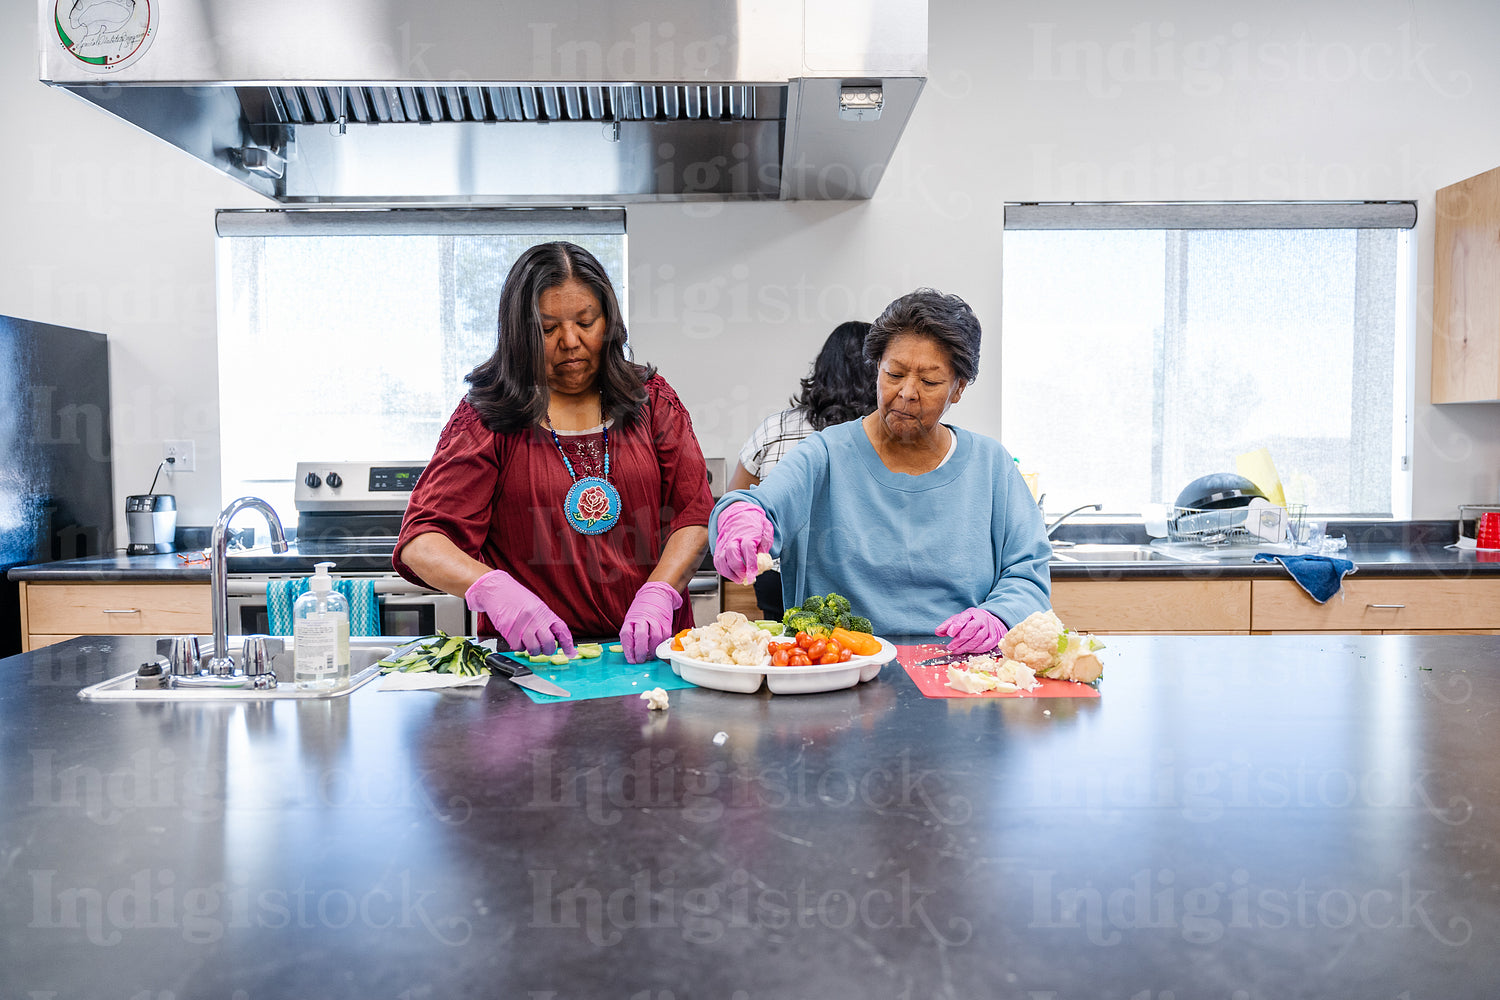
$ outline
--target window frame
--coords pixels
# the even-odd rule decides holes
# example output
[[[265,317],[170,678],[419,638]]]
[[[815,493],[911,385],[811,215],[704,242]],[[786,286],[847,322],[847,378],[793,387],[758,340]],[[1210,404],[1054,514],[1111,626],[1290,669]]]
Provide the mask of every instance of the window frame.
[[[229,314],[235,298],[231,267],[233,239],[318,238],[370,238],[435,237],[448,253],[448,263],[439,269],[438,296],[446,302],[456,264],[455,245],[461,238],[529,238],[535,241],[619,237],[619,274],[613,275],[622,315],[628,315],[628,285],[629,249],[625,210],[619,207],[541,208],[396,208],[380,209],[226,209],[215,212],[217,317],[215,335],[221,357],[218,365],[220,444],[222,453],[236,445],[225,439],[226,407],[241,404],[242,380],[227,368],[224,359]],[[297,453],[289,456],[283,477],[245,479],[233,474],[229,463],[221,463],[219,489],[225,495],[252,485],[255,492],[265,495],[289,529],[295,526],[298,516],[292,504],[295,462],[356,456]],[[430,456],[391,455],[377,457],[403,461]],[[455,377],[458,382],[471,366],[461,363]],[[266,281],[263,271],[254,268],[254,282]],[[449,414],[443,413],[438,423],[439,430]],[[442,307],[451,313],[455,300]]]
[[[1379,201],[1247,202],[1010,202],[1004,206],[1002,240],[1004,232],[1032,230],[1150,230],[1157,231],[1263,229],[1389,229],[1398,230],[1392,315],[1398,326],[1393,352],[1390,476],[1390,512],[1386,514],[1321,514],[1317,516],[1354,521],[1408,520],[1412,513],[1416,348],[1416,243],[1411,237],[1417,221],[1416,202],[1403,200]],[[1141,522],[1140,513],[1105,512],[1092,520]],[[1002,301],[1002,351],[1006,331]],[[1003,412],[999,421],[1004,433]]]

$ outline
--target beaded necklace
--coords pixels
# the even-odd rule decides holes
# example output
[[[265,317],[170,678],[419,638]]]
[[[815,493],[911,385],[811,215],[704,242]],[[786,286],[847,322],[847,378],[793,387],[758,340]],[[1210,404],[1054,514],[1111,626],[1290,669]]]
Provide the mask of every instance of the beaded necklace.
[[[603,476],[588,476],[580,478],[562,447],[556,431],[548,421],[548,429],[573,483],[563,502],[564,517],[574,530],[585,535],[601,534],[611,529],[618,522],[621,511],[621,498],[617,489],[608,479],[610,468],[608,425],[603,426]]]

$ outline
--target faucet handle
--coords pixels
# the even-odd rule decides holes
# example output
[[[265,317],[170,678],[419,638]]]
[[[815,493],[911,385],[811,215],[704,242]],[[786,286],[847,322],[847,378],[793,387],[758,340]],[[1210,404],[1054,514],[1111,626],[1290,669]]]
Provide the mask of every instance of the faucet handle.
[[[201,670],[201,657],[198,638],[192,634],[172,637],[163,637],[157,639],[157,654],[168,659],[170,673],[175,676],[196,676]]]
[[[273,658],[285,652],[285,640],[281,638],[260,636],[250,636],[245,638],[242,650],[241,662],[243,673],[248,677],[259,677],[270,674],[274,678]]]

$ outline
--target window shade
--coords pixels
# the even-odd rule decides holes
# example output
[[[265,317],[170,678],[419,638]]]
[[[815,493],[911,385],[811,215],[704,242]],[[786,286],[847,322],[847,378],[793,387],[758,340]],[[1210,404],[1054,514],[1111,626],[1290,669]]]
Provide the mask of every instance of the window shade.
[[[1241,202],[1235,203],[1058,203],[1008,204],[1004,211],[1005,230],[1074,230],[1313,229],[1412,229],[1416,223],[1416,205],[1411,202],[1292,203]]]
[[[346,236],[554,235],[560,233],[587,235],[623,235],[626,230],[624,209],[517,209],[461,208],[449,209],[328,210],[223,210],[216,213],[216,235],[223,237]]]

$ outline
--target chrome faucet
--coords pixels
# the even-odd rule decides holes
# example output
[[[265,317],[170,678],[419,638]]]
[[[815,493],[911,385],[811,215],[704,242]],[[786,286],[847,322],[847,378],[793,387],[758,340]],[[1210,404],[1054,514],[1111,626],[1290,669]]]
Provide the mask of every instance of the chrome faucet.
[[[1086,504],[1076,508],[1061,515],[1046,528],[1046,537],[1051,540],[1055,532],[1062,523],[1074,514],[1085,510],[1102,511],[1102,504],[1094,503],[1096,504]]]
[[[207,672],[215,675],[233,673],[234,664],[227,648],[227,625],[228,613],[226,569],[228,528],[233,517],[247,507],[260,511],[267,521],[272,537],[272,552],[285,553],[288,548],[282,525],[273,508],[263,499],[246,496],[232,501],[219,515],[213,528],[210,553],[211,589],[213,632],[212,656],[207,665]]]

